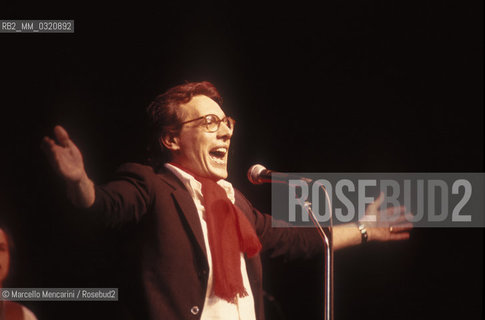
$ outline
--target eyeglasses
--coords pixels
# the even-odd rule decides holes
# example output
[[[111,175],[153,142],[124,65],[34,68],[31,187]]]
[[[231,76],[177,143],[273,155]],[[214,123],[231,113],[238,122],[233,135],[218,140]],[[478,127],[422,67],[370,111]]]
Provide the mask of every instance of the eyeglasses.
[[[234,129],[235,121],[233,118],[227,116],[222,119],[219,119],[218,115],[211,114],[209,114],[198,118],[183,122],[180,124],[181,126],[188,123],[200,120],[204,120],[204,123],[200,125],[205,126],[207,131],[210,132],[215,132],[219,130],[221,122],[224,122],[227,127],[232,130]]]

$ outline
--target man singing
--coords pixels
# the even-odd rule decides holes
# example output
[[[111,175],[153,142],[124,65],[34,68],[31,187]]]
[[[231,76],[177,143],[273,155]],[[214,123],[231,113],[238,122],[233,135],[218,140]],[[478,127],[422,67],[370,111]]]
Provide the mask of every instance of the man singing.
[[[131,163],[122,165],[117,172],[117,178],[103,186],[96,186],[86,174],[81,153],[61,126],[54,127],[55,140],[44,136],[43,146],[53,166],[67,183],[68,195],[73,203],[88,210],[108,225],[115,226],[135,224],[134,238],[136,270],[135,274],[139,301],[132,307],[135,319],[244,319],[264,319],[261,258],[262,252],[272,257],[285,255],[289,258],[308,257],[324,251],[317,229],[287,228],[271,228],[271,217],[256,210],[247,199],[226,180],[228,153],[236,122],[221,109],[222,99],[216,88],[209,82],[198,82],[179,85],[158,96],[147,108],[152,134],[150,165]],[[365,237],[370,241],[407,240],[411,225],[400,219],[392,228],[374,228],[367,226]],[[357,225],[335,227],[333,234],[334,250],[361,243],[363,236]],[[367,208],[366,214],[375,214],[382,201],[382,196]],[[399,208],[402,214],[405,208]]]

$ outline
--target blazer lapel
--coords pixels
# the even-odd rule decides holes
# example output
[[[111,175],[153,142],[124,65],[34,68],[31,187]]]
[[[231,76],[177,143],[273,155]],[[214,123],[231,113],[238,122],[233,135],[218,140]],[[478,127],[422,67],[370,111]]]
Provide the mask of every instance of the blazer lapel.
[[[207,254],[201,225],[199,215],[195,206],[194,202],[186,188],[180,180],[172,173],[166,169],[159,173],[160,178],[169,184],[174,189],[172,193],[174,200],[179,208],[185,221],[186,221],[192,232],[196,241],[203,252],[205,257],[207,258]]]

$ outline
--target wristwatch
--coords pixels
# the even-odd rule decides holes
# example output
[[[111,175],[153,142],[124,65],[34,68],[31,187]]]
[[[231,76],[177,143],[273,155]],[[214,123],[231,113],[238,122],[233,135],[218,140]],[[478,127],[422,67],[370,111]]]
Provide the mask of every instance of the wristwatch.
[[[365,225],[361,223],[358,223],[358,228],[361,234],[362,244],[363,244],[367,243],[368,239],[368,235],[367,230]]]

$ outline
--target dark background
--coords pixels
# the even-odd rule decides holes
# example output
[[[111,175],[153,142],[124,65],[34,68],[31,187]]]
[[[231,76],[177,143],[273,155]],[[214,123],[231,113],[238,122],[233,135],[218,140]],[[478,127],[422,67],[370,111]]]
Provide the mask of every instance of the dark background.
[[[63,125],[84,154],[87,171],[96,183],[106,181],[121,162],[143,160],[144,145],[143,110],[155,95],[183,81],[211,80],[225,96],[224,110],[238,120],[232,146],[229,178],[258,208],[270,213],[270,186],[251,186],[245,177],[246,169],[258,162],[276,170],[300,172],[483,172],[483,7],[482,1],[363,1],[351,0],[263,4],[258,2],[221,3],[213,2],[166,2],[153,6],[136,3],[106,7],[75,6],[46,8],[42,6],[2,7],[0,19],[75,19],[75,34],[0,34],[1,177],[2,219],[9,227],[17,246],[8,286],[27,287],[119,287],[120,277],[130,277],[114,271],[118,262],[119,234],[84,221],[64,198],[64,186],[49,167],[39,148],[42,136],[51,134],[55,124]],[[376,244],[335,253],[335,319],[481,319],[483,286],[482,229],[415,229],[409,242]],[[280,307],[287,319],[323,319],[323,271],[322,256],[313,260],[292,262],[268,261],[265,272],[266,290],[278,301],[268,306],[269,319],[276,319]],[[66,319],[101,318],[118,313],[117,303],[26,302],[40,319]]]

